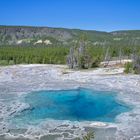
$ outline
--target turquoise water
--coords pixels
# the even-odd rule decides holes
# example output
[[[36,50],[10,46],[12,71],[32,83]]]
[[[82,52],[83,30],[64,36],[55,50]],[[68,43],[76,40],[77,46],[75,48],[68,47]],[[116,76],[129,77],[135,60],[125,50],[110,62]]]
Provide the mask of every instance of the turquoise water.
[[[30,123],[44,119],[51,118],[49,119],[61,120],[82,121],[97,121],[110,122],[114,122],[117,115],[123,112],[129,111],[130,109],[129,107],[117,101],[116,97],[116,93],[112,92],[103,91],[99,91],[81,88],[74,90],[47,91],[43,91],[33,92],[29,94],[27,94],[24,98],[24,102],[28,103],[30,106],[30,108],[25,110],[21,112],[17,115],[15,117],[16,120],[19,120],[25,123]]]

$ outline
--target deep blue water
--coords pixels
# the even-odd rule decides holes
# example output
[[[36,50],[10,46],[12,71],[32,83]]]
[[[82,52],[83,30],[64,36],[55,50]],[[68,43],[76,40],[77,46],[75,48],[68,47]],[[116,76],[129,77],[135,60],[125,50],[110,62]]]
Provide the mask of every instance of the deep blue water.
[[[83,121],[97,121],[110,122],[114,122],[117,115],[123,112],[129,111],[130,109],[129,107],[119,102],[118,102],[116,98],[117,94],[113,92],[101,91],[92,90],[81,88],[74,90],[47,91],[43,91],[33,92],[25,96],[24,101],[30,105],[30,108],[25,110],[19,114],[20,115],[15,116],[16,120],[19,120],[23,122],[30,122],[38,121],[40,120],[49,118],[59,120]]]

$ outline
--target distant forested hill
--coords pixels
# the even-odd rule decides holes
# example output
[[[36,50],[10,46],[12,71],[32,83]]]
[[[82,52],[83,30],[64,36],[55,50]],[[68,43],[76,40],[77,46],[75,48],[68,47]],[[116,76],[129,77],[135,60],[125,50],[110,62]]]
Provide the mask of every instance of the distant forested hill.
[[[75,29],[56,28],[44,27],[36,27],[16,26],[0,26],[0,46],[33,46],[51,46],[56,47],[60,46],[69,47],[73,46],[79,39],[83,33],[86,37],[86,43],[91,46],[139,46],[140,44],[140,30],[120,31],[109,32],[91,31]]]
[[[32,64],[36,63],[45,64],[66,64],[68,57],[69,51],[71,47],[75,48],[75,51],[77,47],[83,48],[82,46],[86,47],[85,58],[87,59],[80,58],[81,61],[85,61],[90,58],[91,62],[92,62],[92,66],[98,66],[101,61],[128,58],[132,58],[136,53],[140,56],[140,30],[122,31],[107,32],[95,31],[91,31],[75,29],[54,28],[46,27],[34,27],[12,26],[0,26],[0,65],[24,64]],[[74,52],[75,56],[78,52]]]

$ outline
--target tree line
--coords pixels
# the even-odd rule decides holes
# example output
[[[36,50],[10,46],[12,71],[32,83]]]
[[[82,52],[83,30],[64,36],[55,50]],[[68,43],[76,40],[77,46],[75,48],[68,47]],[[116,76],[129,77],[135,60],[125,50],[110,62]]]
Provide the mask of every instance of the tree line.
[[[75,67],[79,68],[83,68],[98,67],[101,61],[107,60],[113,60],[114,58],[121,59],[124,57],[128,58],[132,58],[133,55],[134,56],[135,61],[135,68],[137,68],[140,66],[138,65],[139,61],[138,57],[140,54],[140,47],[135,45],[135,49],[133,46],[94,46],[91,44],[86,44],[86,41],[82,40],[79,40],[76,44],[70,47],[46,47],[42,46],[38,47],[33,47],[13,46],[0,46],[0,65],[4,65],[23,64],[37,64],[35,63],[42,64],[68,64],[70,68],[75,68]],[[135,51],[135,55],[132,54],[134,54]]]
[[[66,55],[68,54],[69,49],[64,47],[18,47],[13,46],[11,47],[0,47],[0,63],[1,65],[24,64],[36,64],[34,63],[43,64],[65,64],[66,59]]]

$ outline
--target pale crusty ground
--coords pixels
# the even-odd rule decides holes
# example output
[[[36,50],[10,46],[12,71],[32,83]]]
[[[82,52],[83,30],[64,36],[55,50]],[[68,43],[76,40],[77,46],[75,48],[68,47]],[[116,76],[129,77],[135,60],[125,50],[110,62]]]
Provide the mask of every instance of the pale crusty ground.
[[[68,70],[67,66],[61,65],[16,65],[14,66],[0,67],[0,135],[1,133],[0,140],[11,139],[22,139],[31,138],[35,140],[40,138],[41,139],[51,140],[56,139],[73,139],[81,135],[85,131],[90,129],[94,129],[96,133],[96,137],[95,140],[138,140],[140,137],[140,75],[128,75],[123,73],[124,69],[122,68],[101,68],[86,70]],[[100,90],[111,90],[118,91],[118,98],[124,102],[135,107],[133,110],[129,112],[121,114],[116,118],[116,123],[89,122],[51,121],[47,121],[34,128],[30,126],[25,129],[16,129],[15,126],[12,126],[8,123],[6,118],[17,112],[25,109],[29,107],[28,105],[20,102],[19,99],[21,95],[29,93],[32,91],[43,90],[49,90],[70,89],[77,88],[82,87]]]

